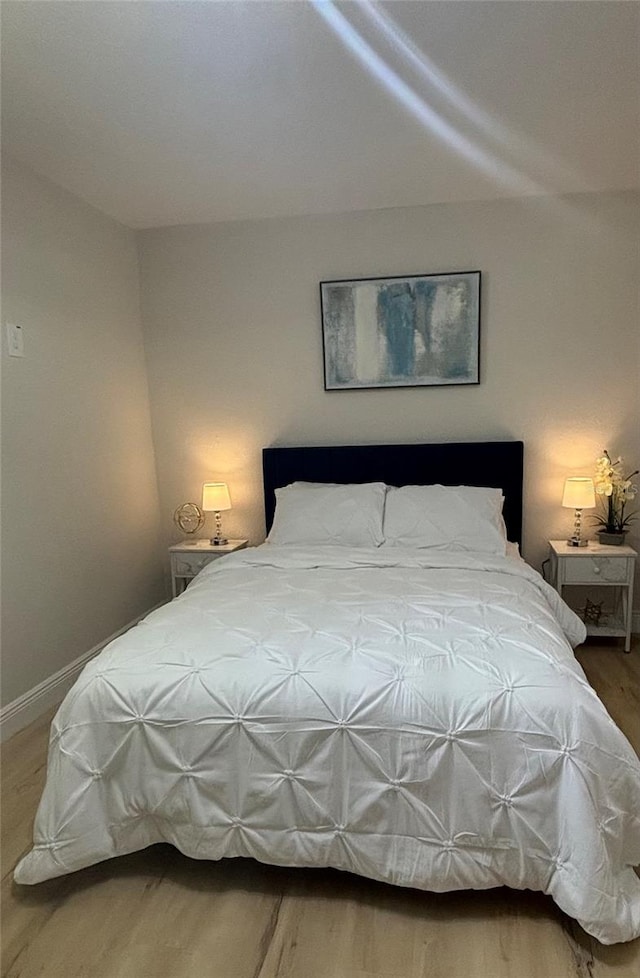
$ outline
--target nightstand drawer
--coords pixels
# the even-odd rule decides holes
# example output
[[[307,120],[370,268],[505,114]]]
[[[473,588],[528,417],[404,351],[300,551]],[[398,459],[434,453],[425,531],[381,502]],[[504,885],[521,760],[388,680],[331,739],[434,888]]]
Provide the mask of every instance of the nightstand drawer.
[[[209,563],[213,560],[217,559],[217,555],[207,554],[181,554],[173,556],[173,572],[176,576],[189,577],[194,577]]]
[[[626,583],[628,579],[628,559],[624,557],[619,558],[592,556],[588,557],[581,557],[564,561],[564,580],[566,584]]]

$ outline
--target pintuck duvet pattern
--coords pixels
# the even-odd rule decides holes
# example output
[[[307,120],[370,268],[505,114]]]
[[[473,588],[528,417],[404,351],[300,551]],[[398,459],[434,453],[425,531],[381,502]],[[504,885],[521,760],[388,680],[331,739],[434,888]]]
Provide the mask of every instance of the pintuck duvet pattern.
[[[437,891],[503,885],[545,891],[589,932],[607,944],[640,935],[640,883],[631,866],[640,862],[640,766],[634,752],[592,691],[569,646],[583,640],[584,627],[539,575],[519,559],[474,555],[327,547],[312,549],[266,545],[210,564],[178,599],[153,613],[90,663],[64,701],[52,725],[47,783],[36,820],[34,847],[14,871],[18,883],[34,883],[166,840],[196,859],[246,855],[270,863],[295,866],[330,866],[397,884]]]

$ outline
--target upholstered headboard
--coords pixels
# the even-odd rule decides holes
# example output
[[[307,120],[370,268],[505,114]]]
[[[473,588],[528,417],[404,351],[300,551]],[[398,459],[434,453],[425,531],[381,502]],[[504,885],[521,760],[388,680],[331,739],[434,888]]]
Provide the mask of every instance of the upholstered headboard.
[[[351,483],[382,482],[393,486],[431,484],[485,486],[500,488],[505,498],[504,515],[509,540],[520,544],[522,536],[523,470],[523,443],[518,441],[434,444],[303,447],[270,447],[263,450],[264,499],[267,531],[271,528],[275,509],[275,489],[296,481]]]

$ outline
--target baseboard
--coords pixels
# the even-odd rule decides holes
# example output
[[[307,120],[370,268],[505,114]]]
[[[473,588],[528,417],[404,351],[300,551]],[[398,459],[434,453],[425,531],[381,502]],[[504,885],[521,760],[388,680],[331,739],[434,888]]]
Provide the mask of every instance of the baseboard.
[[[27,726],[62,700],[75,681],[86,664],[111,642],[137,624],[151,612],[166,602],[163,601],[143,613],[60,670],[5,706],[0,712],[0,743],[4,741]]]

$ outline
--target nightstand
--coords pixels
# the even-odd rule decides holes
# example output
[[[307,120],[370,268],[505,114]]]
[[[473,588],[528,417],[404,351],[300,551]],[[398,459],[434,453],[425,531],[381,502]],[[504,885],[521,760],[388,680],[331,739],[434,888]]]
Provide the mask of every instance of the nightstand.
[[[169,547],[171,568],[172,596],[176,597],[186,588],[188,583],[209,563],[226,555],[245,548],[248,542],[247,540],[229,540],[227,544],[216,546],[210,543],[209,539],[199,539],[191,543],[180,543]]]
[[[587,623],[587,633],[594,636],[621,637],[625,639],[625,652],[630,652],[634,576],[637,553],[631,546],[607,546],[591,541],[587,547],[578,548],[572,547],[565,541],[550,541],[551,583],[565,601],[564,591],[566,587],[595,585],[599,587],[614,588],[615,611],[601,624]]]

